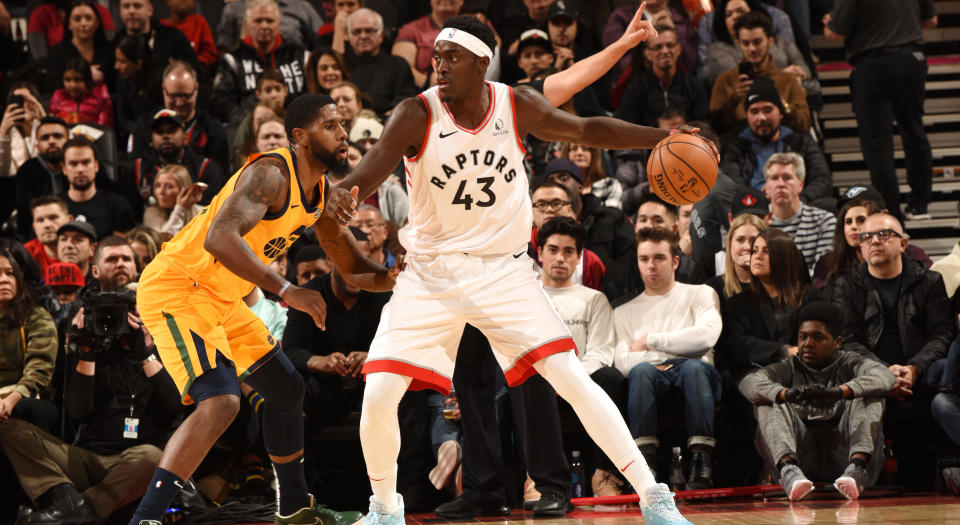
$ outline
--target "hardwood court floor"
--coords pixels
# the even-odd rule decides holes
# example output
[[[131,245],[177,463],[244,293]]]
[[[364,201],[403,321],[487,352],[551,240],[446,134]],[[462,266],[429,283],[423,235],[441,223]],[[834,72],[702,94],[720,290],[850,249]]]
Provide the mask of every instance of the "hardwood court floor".
[[[927,525],[960,524],[960,498],[931,495],[884,498],[865,498],[859,501],[849,501],[824,495],[824,499],[806,500],[792,505],[783,498],[751,499],[717,502],[683,502],[679,508],[694,525],[775,525],[854,524],[882,524],[887,525],[908,524]],[[623,525],[643,524],[644,520],[636,506],[617,506],[603,512],[594,510],[590,507],[579,507],[564,518],[533,518],[532,514],[515,510],[511,516],[497,519],[487,518],[465,521],[450,521],[431,514],[407,515],[407,523],[417,525],[487,524],[492,525]]]

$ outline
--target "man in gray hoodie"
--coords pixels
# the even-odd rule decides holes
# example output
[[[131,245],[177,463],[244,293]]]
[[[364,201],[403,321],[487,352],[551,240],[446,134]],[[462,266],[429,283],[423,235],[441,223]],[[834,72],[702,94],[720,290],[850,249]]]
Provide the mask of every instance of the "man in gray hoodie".
[[[839,351],[844,313],[829,302],[814,302],[803,307],[799,313],[798,354],[750,373],[739,382],[739,391],[754,404],[759,427],[756,446],[771,474],[780,478],[782,487],[791,501],[799,500],[809,494],[814,486],[806,474],[815,480],[834,480],[834,487],[848,499],[857,499],[862,491],[877,480],[884,463],[882,425],[885,399],[895,384],[894,374],[881,363],[852,352]]]

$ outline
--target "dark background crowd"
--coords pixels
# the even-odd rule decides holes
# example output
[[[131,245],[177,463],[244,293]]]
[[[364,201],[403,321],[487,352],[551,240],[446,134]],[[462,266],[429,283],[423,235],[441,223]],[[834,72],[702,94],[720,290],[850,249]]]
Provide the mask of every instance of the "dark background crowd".
[[[672,206],[653,195],[646,177],[647,150],[608,151],[580,144],[524,138],[533,217],[529,249],[551,298],[573,332],[583,366],[619,406],[656,478],[681,489],[780,482],[790,499],[801,482],[851,478],[858,493],[874,484],[955,491],[960,483],[960,351],[956,330],[960,308],[960,249],[935,262],[909,240],[903,221],[929,219],[933,159],[922,121],[926,71],[921,30],[938,25],[933,0],[884,0],[874,9],[852,0],[647,0],[645,15],[658,31],[561,107],[580,116],[608,115],[652,127],[696,126],[722,153],[712,193],[695,205]],[[210,0],[64,0],[52,2],[0,1],[3,113],[0,130],[0,481],[5,487],[0,522],[125,523],[185,410],[133,307],[137,277],[165,243],[198,214],[250,155],[290,145],[283,126],[285,106],[300,93],[328,93],[346,120],[351,167],[377,143],[396,103],[436,84],[431,64],[434,39],[448,17],[472,15],[494,28],[499,42],[487,78],[517,86],[556,75],[618,41],[637,11],[638,3],[561,0]],[[571,495],[615,495],[632,490],[540,377],[508,389],[482,334],[468,326],[463,335],[452,394],[410,391],[401,404],[400,489],[409,510],[432,510],[445,517],[467,517],[525,504],[539,515],[565,514]],[[362,506],[368,493],[357,432],[364,360],[389,293],[369,293],[347,285],[309,231],[271,266],[291,281],[321,291],[327,303],[326,331],[273,295],[256,289],[244,300],[266,323],[306,381],[307,474],[318,499]],[[259,428],[260,395],[244,385],[244,409],[193,479],[207,500],[271,505],[274,500]],[[860,143],[872,185],[841,188],[833,180],[819,117],[825,103],[811,37],[821,34],[844,43]],[[401,165],[361,207],[350,229],[371,258],[392,268],[404,250],[396,238],[410,207]],[[910,190],[903,209],[893,161],[893,120],[902,138]]]

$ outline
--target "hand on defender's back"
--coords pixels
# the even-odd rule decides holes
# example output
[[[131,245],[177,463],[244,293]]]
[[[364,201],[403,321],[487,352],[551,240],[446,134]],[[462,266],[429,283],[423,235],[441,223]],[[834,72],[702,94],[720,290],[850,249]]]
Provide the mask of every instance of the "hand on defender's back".
[[[321,330],[325,330],[325,326],[326,304],[321,293],[317,291],[296,286],[292,286],[282,297],[290,307],[303,312],[311,316],[315,323]]]
[[[359,189],[357,186],[352,187],[349,191],[336,185],[328,191],[324,205],[324,214],[333,219],[339,224],[348,225],[357,212],[358,195]]]
[[[704,140],[711,149],[715,156],[716,160],[719,165],[720,161],[720,155],[713,141],[707,139],[699,135],[700,128],[688,126],[689,125],[682,125],[674,130],[671,134],[678,133],[684,133],[694,135]]]

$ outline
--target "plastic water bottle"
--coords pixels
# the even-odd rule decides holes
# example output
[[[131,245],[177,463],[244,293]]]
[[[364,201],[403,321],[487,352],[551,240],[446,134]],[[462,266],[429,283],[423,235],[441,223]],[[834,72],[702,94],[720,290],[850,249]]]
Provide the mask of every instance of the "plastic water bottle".
[[[675,492],[685,490],[685,478],[683,471],[681,451],[681,447],[673,447],[672,451],[671,468],[669,480],[671,490]]]
[[[574,450],[572,453],[572,458],[570,466],[572,478],[572,489],[573,497],[576,498],[584,497],[584,492],[583,469],[579,450]]]

